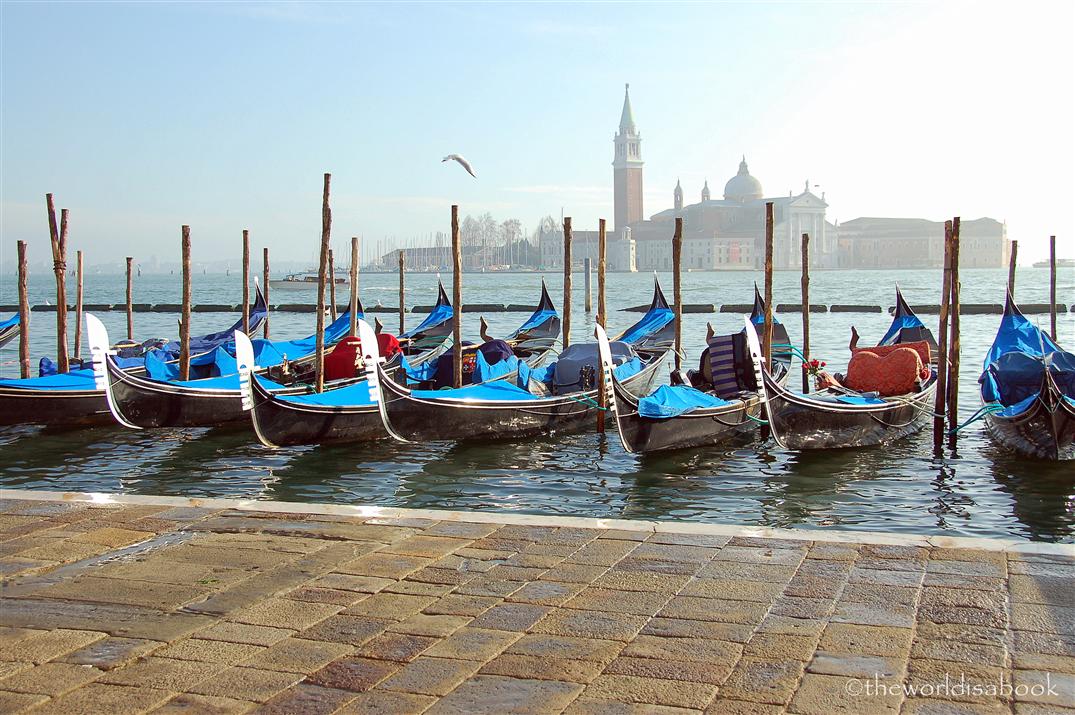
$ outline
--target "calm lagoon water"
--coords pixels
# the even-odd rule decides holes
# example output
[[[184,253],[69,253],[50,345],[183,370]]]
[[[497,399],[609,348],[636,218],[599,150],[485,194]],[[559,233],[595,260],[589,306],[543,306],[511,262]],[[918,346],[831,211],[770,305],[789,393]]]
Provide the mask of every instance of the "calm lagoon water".
[[[978,424],[963,431],[956,453],[934,460],[928,432],[882,449],[795,454],[753,438],[723,450],[693,450],[653,457],[626,455],[614,433],[559,436],[514,443],[399,445],[393,443],[270,450],[261,447],[248,430],[166,430],[136,433],[118,427],[62,431],[30,427],[0,428],[0,487],[246,498],[609,517],[671,519],[786,527],[869,530],[1075,542],[1075,464],[1017,460],[994,448]],[[935,304],[939,296],[940,271],[873,271],[814,273],[810,302],[893,306],[897,281],[911,304]],[[814,314],[811,319],[813,354],[838,370],[846,363],[849,326],[855,324],[866,344],[881,337],[889,322],[888,314]],[[960,384],[962,413],[966,418],[979,406],[976,382],[983,356],[995,333],[999,315],[964,315],[962,331],[963,357]],[[542,274],[466,274],[463,293],[467,302],[534,303]],[[757,273],[684,273],[684,301],[690,303],[749,303]],[[609,274],[610,330],[626,327],[639,315],[619,310],[651,299],[652,275]],[[1007,271],[978,269],[962,272],[962,300],[966,303],[1001,303]],[[235,304],[241,300],[241,277],[202,274],[194,279],[195,302]],[[728,333],[742,325],[739,314],[685,315],[683,334],[692,364],[704,345],[706,320]],[[177,303],[181,297],[177,276],[145,275],[135,280],[136,302]],[[396,275],[364,274],[361,281],[364,305],[397,305]],[[86,303],[114,303],[124,300],[123,276],[93,276],[86,277]],[[1022,268],[1017,279],[1020,302],[1046,302],[1049,277],[1045,269]],[[175,335],[176,314],[137,313],[134,318],[138,337]],[[55,352],[54,316],[34,312],[31,341],[35,357]],[[287,339],[312,333],[313,315],[274,314],[272,336]],[[431,274],[408,275],[407,305],[428,304],[435,299],[436,277]],[[583,279],[574,276],[573,341],[589,339],[594,320],[583,312]],[[797,273],[776,273],[774,294],[776,303],[797,303],[800,297]],[[195,313],[194,333],[225,328],[237,315]],[[51,277],[37,274],[31,279],[31,303],[54,301]],[[527,316],[519,313],[487,314],[493,334],[509,332]],[[1075,269],[1062,269],[1058,286],[1061,303],[1075,303]],[[1075,314],[1062,314],[1059,342],[1075,347]],[[274,291],[270,303],[314,301],[313,292]],[[0,375],[13,376],[17,345],[0,350]],[[0,275],[0,303],[15,303],[15,278]],[[122,311],[100,315],[115,337],[125,329]],[[795,342],[802,336],[799,314],[780,314]],[[562,274],[545,275],[556,304],[562,300]],[[478,315],[464,314],[464,334],[476,337]],[[671,299],[672,276],[661,273],[661,281]],[[379,316],[394,331],[397,317]],[[934,330],[937,316],[922,316]],[[423,316],[408,315],[409,327]]]

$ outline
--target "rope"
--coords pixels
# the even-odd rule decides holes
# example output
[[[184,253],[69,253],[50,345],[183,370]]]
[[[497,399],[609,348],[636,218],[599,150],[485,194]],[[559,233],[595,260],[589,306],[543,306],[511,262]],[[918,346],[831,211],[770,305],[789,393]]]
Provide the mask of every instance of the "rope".
[[[956,434],[971,424],[984,418],[990,414],[994,414],[1003,410],[1005,408],[1001,405],[993,404],[987,404],[978,409],[973,415],[960,425],[948,430],[948,434],[952,435]]]
[[[748,414],[744,415],[749,419],[759,424],[765,425],[769,424],[768,420],[761,419]]]

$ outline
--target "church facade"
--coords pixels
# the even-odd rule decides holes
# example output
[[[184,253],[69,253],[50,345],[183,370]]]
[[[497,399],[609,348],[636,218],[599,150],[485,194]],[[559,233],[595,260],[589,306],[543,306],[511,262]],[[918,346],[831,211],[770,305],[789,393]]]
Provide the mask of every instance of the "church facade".
[[[943,264],[943,223],[919,219],[893,218],[859,218],[836,226],[827,220],[825,194],[815,195],[808,180],[799,194],[789,191],[787,196],[766,197],[761,182],[751,174],[745,155],[719,198],[713,198],[707,180],[702,187],[697,202],[686,204],[682,187],[678,181],[672,192],[672,207],[644,219],[642,137],[636,125],[627,84],[618,128],[614,136],[613,176],[614,220],[607,234],[607,269],[611,271],[672,270],[671,241],[677,216],[683,219],[683,268],[687,270],[758,270],[764,267],[766,203],[774,204],[774,270],[801,270],[802,234],[808,234],[811,268],[934,268]],[[1006,266],[1011,250],[1006,225],[988,218],[962,222],[961,265],[972,267]],[[549,268],[563,268],[563,232],[559,229],[540,235],[541,264]],[[597,263],[597,231],[573,231],[573,262],[580,266],[587,257]]]

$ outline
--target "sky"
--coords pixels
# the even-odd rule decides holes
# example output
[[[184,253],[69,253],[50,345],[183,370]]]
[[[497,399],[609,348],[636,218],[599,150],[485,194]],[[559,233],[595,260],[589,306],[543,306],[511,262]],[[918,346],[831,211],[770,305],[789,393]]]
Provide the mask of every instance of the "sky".
[[[544,215],[565,213],[580,230],[612,216],[612,144],[627,81],[642,141],[646,216],[671,206],[673,185],[681,179],[688,202],[697,201],[705,178],[717,197],[744,154],[768,197],[800,192],[806,180],[825,192],[830,222],[873,216],[1006,220],[1023,264],[1045,257],[1048,235],[1056,234],[1060,255],[1075,255],[1075,2],[587,3],[24,3],[0,1],[0,262],[13,260],[16,240],[28,240],[33,261],[49,256],[44,193],[71,210],[70,248],[83,248],[89,264],[119,261],[125,254],[174,262],[179,254],[181,224],[190,224],[196,261],[239,257],[242,228],[280,260],[312,260],[320,242],[322,174],[332,173],[333,243],[342,254],[355,234],[369,247],[448,230],[452,202],[468,214],[520,219],[528,233]],[[439,159],[452,152],[466,156],[479,178]]]

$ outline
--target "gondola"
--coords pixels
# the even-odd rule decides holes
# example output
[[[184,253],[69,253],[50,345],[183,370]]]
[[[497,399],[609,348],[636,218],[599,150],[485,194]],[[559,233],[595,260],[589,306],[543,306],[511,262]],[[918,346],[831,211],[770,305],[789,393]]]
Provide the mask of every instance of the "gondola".
[[[11,317],[0,322],[0,348],[2,348],[20,334],[21,323],[20,322],[20,314],[16,314]]]
[[[979,382],[986,430],[994,441],[1003,448],[1023,456],[1051,460],[1075,460],[1075,354],[1066,351],[1023,315],[1009,292],[997,334],[987,355]]]
[[[645,453],[717,445],[744,433],[754,431],[760,423],[763,398],[759,376],[755,373],[750,344],[751,333],[744,328],[738,334],[707,337],[708,348],[703,354],[703,369],[688,376],[689,384],[682,380],[679,384],[663,385],[644,397],[633,394],[623,386],[603,359],[606,394],[614,396],[609,405],[622,445],[628,453]],[[773,354],[778,383],[786,383],[791,353],[777,349]],[[757,290],[754,308],[749,321],[754,324],[764,321],[764,305]],[[774,345],[788,345],[786,328],[774,321]],[[609,354],[604,330],[597,326],[595,334],[602,345],[602,358]],[[703,377],[705,367],[709,367],[709,378]]]
[[[673,344],[675,335],[674,312],[670,307],[664,295],[655,272],[654,277],[654,292],[650,307],[640,320],[613,338],[611,342],[619,342],[631,345],[636,352],[657,354],[668,350]]]
[[[318,393],[291,395],[274,393],[259,381],[243,379],[242,384],[246,392],[244,406],[249,412],[256,435],[263,445],[273,447],[306,444],[368,441],[387,437],[377,406],[370,398],[369,388],[365,381]],[[506,339],[530,368],[536,366],[559,337],[560,320],[543,280],[539,304],[528,319]],[[237,357],[240,363],[253,366],[253,354],[239,358],[241,343],[237,337]],[[385,371],[392,374],[394,366],[387,366]],[[451,353],[444,353],[444,359],[450,359]]]
[[[222,425],[246,420],[240,404],[239,380],[233,344],[221,346],[191,364],[207,376],[184,381],[176,379],[177,369],[173,366],[153,366],[149,376],[136,375],[122,369],[112,354],[101,357],[106,379],[96,374],[100,387],[106,388],[108,406],[115,420],[124,426],[136,429],[167,427],[205,427]],[[271,378],[265,374],[262,379],[274,389],[286,389],[289,378],[308,370],[316,348],[316,334],[296,341],[257,340],[256,358],[263,368],[273,368]],[[349,334],[350,314],[346,311],[324,329],[324,345],[331,346]],[[299,386],[295,391],[304,392],[306,386]],[[99,357],[94,353],[95,368]]]
[[[861,392],[833,386],[806,395],[789,390],[767,369],[758,368],[763,377],[768,424],[771,434],[782,448],[796,450],[807,450],[878,446],[917,432],[932,413],[936,384],[936,370],[929,366],[933,360],[922,360],[921,356],[928,354],[932,336],[915,341],[906,341],[898,333],[889,345],[863,349],[873,352],[867,359],[873,360],[890,348],[901,346],[914,348],[919,354],[919,366],[925,372],[928,368],[928,377],[923,377],[903,394],[882,396],[875,392]],[[904,304],[906,310],[901,317],[895,318],[886,336],[913,322],[913,312]],[[908,356],[905,352],[896,359]]]
[[[452,320],[454,313],[454,309],[445,291],[443,284],[438,279],[438,299],[424,320],[415,328],[399,335],[399,341],[406,355],[415,355],[437,346],[452,334]]]
[[[96,385],[93,369],[83,362],[84,366],[65,373],[24,379],[0,379],[0,425],[34,424],[56,426],[84,426],[113,424],[114,420],[110,412],[104,390]],[[167,343],[162,350],[154,350],[135,358],[119,358],[120,364],[125,371],[135,375],[145,374],[145,359],[160,365],[174,364],[175,353],[170,352],[172,343]],[[192,352],[196,359],[211,352],[224,343],[231,340],[234,330],[243,328],[241,319],[226,330],[191,338]],[[260,288],[255,280],[255,301],[249,312],[249,323],[252,331],[261,325],[267,316],[268,308]]]
[[[600,368],[596,343],[573,346],[577,360],[571,383],[557,377],[558,367],[565,368],[573,359],[566,350],[553,363],[537,371],[522,366],[516,375],[504,379],[447,390],[414,390],[390,380],[380,366],[375,401],[388,433],[398,440],[408,442],[515,439],[551,433],[562,433],[584,430],[594,423],[597,412],[597,372]],[[669,348],[657,349],[659,342],[653,339],[666,327],[662,320],[652,319],[646,328],[628,336],[643,349],[637,350],[625,341],[616,341],[617,357],[623,361],[616,369],[625,388],[633,394],[645,394],[650,391]],[[658,284],[652,311],[667,306]],[[592,362],[584,355],[586,351],[592,353]]]

